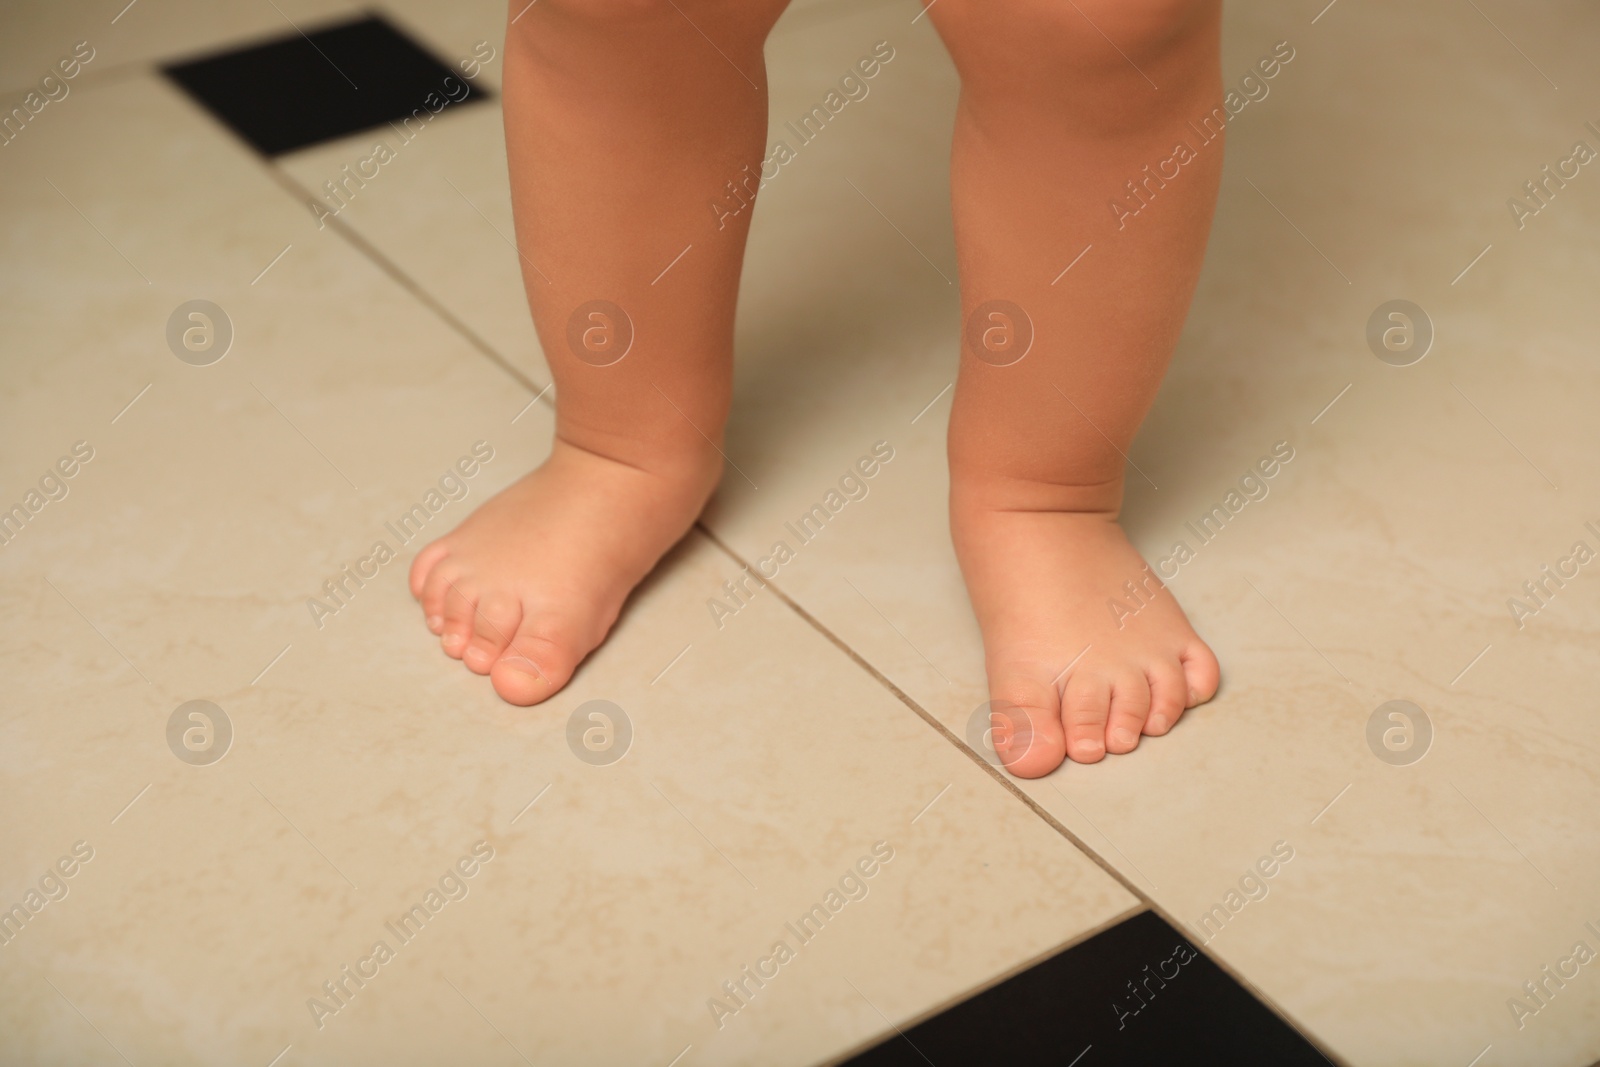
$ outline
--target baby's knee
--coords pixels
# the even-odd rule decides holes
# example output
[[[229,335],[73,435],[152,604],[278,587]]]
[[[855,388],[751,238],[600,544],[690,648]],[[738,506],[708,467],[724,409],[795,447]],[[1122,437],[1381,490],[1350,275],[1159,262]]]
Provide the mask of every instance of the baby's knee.
[[[1107,38],[1132,59],[1155,56],[1188,37],[1216,11],[1218,0],[1077,0],[1069,6],[1071,15],[1078,21],[1071,31],[1081,41],[1091,43],[1097,39],[1103,46]]]
[[[1215,18],[1221,0],[941,0],[929,14],[937,15],[947,3],[953,8],[944,15],[950,37],[966,37],[979,34],[1022,43],[1030,53],[1048,52],[1080,71],[1099,65],[1113,66],[1153,59],[1189,39]]]
[[[622,23],[651,20],[671,11],[670,0],[541,0],[545,13],[552,16],[557,15],[566,20],[593,21],[603,23]],[[525,6],[525,0],[509,0],[514,16],[522,14],[517,9]]]
[[[646,27],[670,20],[687,20],[692,24],[716,26],[737,14],[738,6],[726,0],[537,0],[547,18],[558,18],[567,24],[587,24],[599,28],[620,29],[632,27]],[[528,6],[526,0],[509,0],[513,18]]]
[[[1217,0],[1074,0],[1065,4],[1044,0],[1000,0],[995,5],[994,17],[1014,17],[1028,34],[1077,51],[1105,54],[1108,42],[1137,62],[1139,58],[1157,55],[1194,30],[1216,6]]]

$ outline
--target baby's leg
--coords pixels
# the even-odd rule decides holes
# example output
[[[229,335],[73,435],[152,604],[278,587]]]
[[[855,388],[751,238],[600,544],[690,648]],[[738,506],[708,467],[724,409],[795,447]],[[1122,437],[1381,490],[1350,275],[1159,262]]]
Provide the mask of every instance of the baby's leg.
[[[631,590],[690,527],[721,476],[721,438],[730,397],[733,317],[749,212],[720,217],[711,208],[748,164],[758,173],[768,116],[762,43],[788,0],[514,0],[507,36],[503,95],[513,202],[524,280],[557,395],[557,437],[549,459],[417,555],[410,583],[445,651],[491,679],[501,697],[518,705],[538,704],[565,685],[578,663],[603,640]]]
[[[1158,388],[1196,284],[1219,180],[1222,142],[1203,144],[1187,120],[1201,121],[1219,101],[1219,0],[938,0],[930,10],[962,76],[952,175],[965,333],[949,439],[952,525],[956,548],[984,636],[998,748],[1013,773],[1031,777],[1049,773],[1067,755],[1082,763],[1134,749],[1141,734],[1164,734],[1187,708],[1211,698],[1218,684],[1217,660],[1117,526],[1126,451]],[[1183,163],[1170,162],[1180,141],[1189,146]]]

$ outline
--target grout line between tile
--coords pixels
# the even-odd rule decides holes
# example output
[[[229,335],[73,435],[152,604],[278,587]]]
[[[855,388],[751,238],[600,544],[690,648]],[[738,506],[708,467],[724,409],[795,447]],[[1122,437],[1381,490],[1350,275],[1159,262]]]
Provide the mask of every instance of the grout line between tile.
[[[352,227],[336,216],[330,216],[323,222],[334,229],[351,247],[364,256],[439,318],[444,324],[457,333],[482,355],[539,398],[545,396],[553,382],[542,387],[512,363],[394,262]],[[220,135],[242,148],[247,155],[259,163],[268,177],[302,206],[316,202],[315,196],[272,159],[263,156],[229,127],[206,115]],[[203,109],[185,94],[177,94],[199,112],[204,113]],[[555,403],[547,401],[553,412]]]
[[[481,354],[530,391],[541,396],[548,390],[548,385],[542,386],[513,364],[402,269],[346,222],[330,215],[324,223],[341,235],[354,249],[362,254],[456,332]],[[316,200],[310,192],[271,160],[261,160],[268,174],[301,204]]]
[[[797,615],[882,685],[954,747],[1060,834],[1138,900],[1142,910],[1153,911],[1243,988],[1281,1018],[1326,1059],[1337,1067],[1349,1067],[1347,1063],[1315,1040],[1276,1002],[1231,964],[1208,950],[1207,945],[1188,936],[1188,926],[1103,858],[1076,834],[1008,778],[1003,771],[991,765],[962,743],[947,727],[884,674],[780,588],[776,581],[770,581],[767,587]],[[696,521],[695,528],[741,567],[749,563],[701,522]],[[963,1001],[981,990],[975,990],[959,998]]]
[[[777,597],[821,635],[838,648],[976,765],[1052,825],[1107,873],[1147,905],[1156,907],[1145,893],[1091,849],[1069,829],[1064,826],[1005,777],[1001,772],[960,742],[953,733],[891,680],[787,594],[774,582],[768,582],[769,586]],[[742,567],[746,561],[701,522],[694,527]]]
[[[94,89],[104,84],[112,84],[142,76],[160,76],[160,61],[149,59],[131,59],[97,68],[85,66],[73,81],[74,90]],[[26,95],[29,90],[35,88],[36,82],[0,87],[0,101],[8,102]]]

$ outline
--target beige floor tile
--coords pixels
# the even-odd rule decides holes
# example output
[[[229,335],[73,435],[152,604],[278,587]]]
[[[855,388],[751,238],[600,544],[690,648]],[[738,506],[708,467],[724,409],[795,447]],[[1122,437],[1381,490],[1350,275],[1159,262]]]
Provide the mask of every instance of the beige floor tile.
[[[1585,695],[1600,623],[1594,588],[1575,580],[1519,631],[1505,601],[1580,538],[1600,549],[1595,419],[1600,377],[1589,357],[1599,184],[1577,180],[1519,233],[1504,200],[1587,132],[1597,80],[1579,42],[1593,32],[1593,12],[1570,4],[1518,27],[1440,5],[1402,17],[1372,6],[1338,5],[1317,22],[1264,9],[1230,9],[1224,71],[1241,71],[1282,38],[1299,54],[1236,128],[1206,273],[1171,376],[1133,454],[1126,524],[1152,560],[1186,539],[1199,552],[1171,584],[1224,662],[1224,692],[1167,739],[1091,768],[1073,766],[1024,789],[1196,936],[1195,923],[1280,839],[1296,850],[1262,901],[1239,912],[1208,949],[1352,1064],[1466,1062],[1492,1044],[1484,1063],[1589,1063],[1600,1051],[1600,983],[1575,981],[1519,1031],[1506,1001],[1582,938],[1600,906],[1600,843],[1587,816],[1596,792],[1596,727]],[[860,113],[847,112],[764,193],[743,293],[740,378],[728,453],[759,488],[730,477],[706,523],[745,559],[759,558],[877,439],[892,443],[896,459],[781,572],[780,587],[959,735],[985,695],[979,642],[946,538],[942,430],[956,353],[954,272],[942,177],[955,80],[930,35],[909,35]],[[1374,307],[1397,296],[1421,302],[1439,330],[1434,352],[1409,369],[1383,365],[1366,348],[1362,329]],[[1387,766],[1366,747],[1366,722],[1380,703],[1396,698],[1417,702],[1432,718],[1434,751],[1414,767]],[[1186,529],[1281,439],[1296,457],[1215,542],[1201,546]],[[892,32],[863,14],[860,40]]]
[[[0,1060],[36,1063],[269,1063],[648,1062],[806,1064],[838,1056],[1136,910],[1139,902],[775,596],[762,598],[718,630],[704,606],[730,568],[725,553],[693,534],[631,603],[621,628],[556,701],[534,712],[510,709],[431,644],[403,584],[409,546],[387,524],[426,495],[479,440],[494,448],[457,501],[438,500],[429,536],[545,454],[552,418],[530,395],[337,234],[321,230],[261,166],[162,80],[142,76],[86,93],[25,155],[3,160],[5,365],[0,486],[16,500],[80,440],[94,453],[0,553],[0,660],[9,692],[0,726],[4,820],[0,902],[22,901],[62,856],[72,875],[0,951]],[[198,297],[223,307],[235,336],[221,361],[200,368],[175,359],[164,334],[173,308]],[[168,747],[174,709],[195,698],[221,706],[233,738],[219,762],[188,767]],[[569,745],[571,713],[593,698],[624,707],[633,740],[620,762],[591,766]],[[798,954],[719,1028],[708,1002],[786,937]],[[381,540],[399,554],[318,621],[307,601]],[[894,853],[841,904],[826,895],[881,840]],[[819,901],[837,910],[804,944],[786,929]],[[382,939],[394,953],[359,985],[343,976]],[[435,911],[406,941],[385,926],[416,903]],[[308,1002],[337,978],[347,995],[319,1020]],[[466,856],[472,877],[440,882]]]

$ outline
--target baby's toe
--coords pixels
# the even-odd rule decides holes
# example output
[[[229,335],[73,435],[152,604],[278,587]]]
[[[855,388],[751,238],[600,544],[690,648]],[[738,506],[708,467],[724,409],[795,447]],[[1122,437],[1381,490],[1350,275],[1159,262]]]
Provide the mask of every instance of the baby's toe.
[[[433,634],[442,636],[445,622],[446,604],[452,582],[460,576],[459,568],[445,555],[439,555],[432,566],[423,577],[419,590],[413,582],[413,587],[417,592],[427,627]],[[418,573],[414,566],[413,577]]]
[[[1171,659],[1152,664],[1146,669],[1150,692],[1150,710],[1144,724],[1144,734],[1158,737],[1171,729],[1186,708],[1188,701],[1188,683],[1179,660]]]
[[[1180,657],[1187,683],[1186,707],[1193,707],[1210,700],[1216,693],[1220,680],[1220,668],[1217,660],[1211,649],[1197,636],[1193,636]]]
[[[489,674],[493,665],[513,638],[521,621],[522,609],[520,599],[506,592],[492,592],[484,595],[479,601],[473,622],[473,632],[462,658],[467,667],[480,675]]]
[[[1062,727],[1059,695],[1049,679],[1020,666],[991,671],[990,731],[994,748],[1007,770],[1020,777],[1035,778],[1050,773],[1060,765],[1066,755],[1066,741]]]
[[[1149,683],[1142,672],[1129,671],[1118,675],[1113,683],[1105,736],[1106,750],[1116,754],[1130,752],[1137,746],[1151,707],[1151,693]]]
[[[581,660],[593,647],[571,639],[563,627],[547,619],[531,617],[525,614],[517,632],[489,671],[494,690],[507,702],[519,706],[529,706],[542,702],[566,685]]]
[[[409,572],[409,587],[414,598],[421,599],[430,579],[438,564],[448,556],[448,548],[443,538],[432,542],[420,551],[414,559]]]
[[[1068,680],[1063,708],[1063,723],[1065,730],[1067,754],[1077,763],[1094,763],[1103,758],[1106,750],[1106,730],[1113,686],[1109,679],[1095,674],[1075,672]]]
[[[469,581],[448,581],[443,597],[442,614],[441,648],[452,657],[460,660],[466,651],[473,632],[476,612],[476,595]]]

